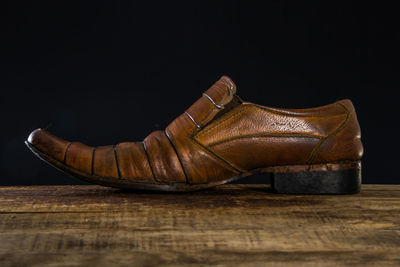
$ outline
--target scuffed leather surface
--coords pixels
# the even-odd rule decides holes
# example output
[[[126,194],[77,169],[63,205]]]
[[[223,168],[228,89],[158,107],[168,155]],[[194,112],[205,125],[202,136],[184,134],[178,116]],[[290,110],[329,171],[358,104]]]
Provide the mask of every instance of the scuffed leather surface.
[[[64,169],[73,174],[83,173],[90,176],[95,181],[96,177],[105,177],[115,179],[115,184],[121,179],[150,184],[174,184],[178,183],[203,184],[227,180],[243,173],[272,166],[336,162],[347,160],[360,160],[363,150],[360,135],[360,129],[353,105],[350,100],[344,100],[325,106],[307,109],[284,109],[267,107],[243,101],[235,95],[236,86],[229,77],[223,76],[204,93],[212,99],[202,96],[166,127],[165,131],[160,130],[152,132],[141,142],[126,142],[111,146],[91,147],[78,142],[67,142],[42,129],[34,130],[27,140],[33,147],[45,155],[50,164],[69,167]]]

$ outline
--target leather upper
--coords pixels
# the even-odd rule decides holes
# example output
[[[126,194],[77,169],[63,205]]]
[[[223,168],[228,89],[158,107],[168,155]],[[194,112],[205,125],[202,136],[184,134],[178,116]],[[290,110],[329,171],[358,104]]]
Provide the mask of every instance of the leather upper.
[[[343,100],[321,107],[306,109],[283,109],[267,107],[243,101],[236,94],[236,86],[229,77],[223,76],[183,113],[170,123],[165,130],[154,131],[141,142],[125,142],[112,146],[90,147],[78,142],[67,142],[41,129],[34,131],[27,141],[43,153],[49,156],[49,161],[56,160],[59,167],[66,166],[67,172],[103,177],[131,179],[146,183],[181,183],[200,184],[220,181],[245,173],[272,166],[337,162],[351,160],[360,160],[363,150],[360,135],[360,129],[354,108],[350,100]]]

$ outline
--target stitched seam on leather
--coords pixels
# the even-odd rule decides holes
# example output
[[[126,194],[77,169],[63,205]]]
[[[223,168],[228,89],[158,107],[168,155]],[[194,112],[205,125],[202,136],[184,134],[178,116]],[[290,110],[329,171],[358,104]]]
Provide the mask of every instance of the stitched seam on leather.
[[[72,143],[73,142],[69,142],[67,145],[66,149],[64,153],[63,161],[64,165],[66,163],[67,155],[67,154]]]
[[[83,170],[64,164],[63,162],[51,156],[51,155],[44,152],[32,144],[29,145],[33,147],[42,154],[58,163],[63,165],[63,166],[72,170],[77,171],[85,175],[92,176],[97,178],[114,179],[116,178],[114,177],[104,176],[96,174],[91,174]],[[144,184],[155,185],[155,183],[145,183],[145,182],[141,180],[142,181],[138,181],[138,184]],[[184,184],[181,182],[173,182],[171,183],[161,183],[164,184],[177,184],[175,183]],[[131,183],[132,179],[123,178],[122,176],[121,180],[130,181]],[[63,170],[61,171],[65,172],[67,171]],[[54,164],[50,162],[48,162],[51,164]],[[46,160],[45,160],[46,162],[48,161]]]
[[[114,152],[114,156],[116,163],[116,164],[118,175],[119,180],[121,177],[120,167],[119,166],[117,153],[116,146],[115,144],[113,147]]]
[[[346,113],[350,115],[350,113],[351,113],[349,109],[342,104],[340,103],[336,103],[339,105],[346,111]]]
[[[224,163],[230,167],[235,171],[239,172],[239,173],[243,171],[236,167],[229,162],[222,158],[214,152],[211,150],[207,148],[197,141],[194,137],[197,134],[202,130],[197,128],[198,127],[194,127],[190,135],[189,133],[189,141],[194,144],[198,146],[201,149],[206,152],[208,152],[207,155],[209,155],[213,157],[218,161]],[[176,150],[177,152],[178,158],[184,157],[183,156],[179,154],[178,150]],[[188,183],[190,183],[190,179],[189,176],[186,175]],[[183,168],[185,171],[185,168],[183,162],[182,163]],[[169,132],[167,128],[165,132]],[[187,116],[183,116],[186,117],[188,120]]]
[[[166,130],[164,130],[164,133],[167,138],[169,141],[176,155],[181,166],[181,168],[183,172],[185,177],[186,183],[188,183],[188,177],[185,169],[179,154],[178,153],[174,143],[173,143],[168,134]]]
[[[215,158],[224,163],[227,165],[229,165],[231,168],[232,169],[240,174],[245,172],[245,170],[243,170],[237,166],[233,163],[224,158],[216,153],[212,148],[203,146],[202,144],[196,141],[193,142],[199,146],[203,147],[206,152],[208,152],[209,155],[213,155],[214,157]]]
[[[196,135],[196,138],[200,138],[202,136],[206,133],[210,131],[215,128],[220,127],[225,124],[227,120],[232,119],[240,115],[240,114],[253,108],[257,109],[260,107],[254,106],[243,106],[241,110],[228,116],[225,118],[219,121],[216,121],[215,125],[211,126],[208,128],[203,130]],[[323,117],[321,116],[297,116],[297,117],[308,118]],[[277,113],[271,112],[278,115],[285,115],[289,117],[296,117],[291,115]],[[269,111],[264,109],[262,109],[267,112]],[[336,116],[341,116],[340,114]],[[231,111],[234,111],[235,107],[234,109]],[[240,107],[240,104],[239,106],[236,107]]]
[[[146,146],[143,140],[142,143],[141,141],[146,157],[146,158],[148,162],[152,175],[154,180],[159,183],[159,182],[156,177],[154,173],[150,159],[147,151]]]
[[[301,117],[308,118],[306,117],[314,118],[319,117],[323,117],[326,115],[310,115],[294,114],[290,114],[283,112],[276,111],[264,106],[248,102],[246,103],[253,105],[253,107],[258,108],[271,113],[279,115],[297,117]],[[323,110],[327,108],[325,108],[315,108],[315,110]],[[339,103],[335,103],[333,104],[337,104]],[[290,112],[289,110],[288,112]]]
[[[310,118],[319,118],[329,116],[329,115],[322,115],[324,114],[318,115],[310,115],[292,114],[287,114],[283,112],[279,112],[271,110],[266,107],[256,105],[251,103],[252,107],[257,108],[255,109],[260,109],[266,112],[282,116],[291,117]],[[342,116],[346,114],[347,113],[342,113],[344,114],[340,114],[330,115],[331,116],[329,117],[338,116]],[[340,104],[338,103],[333,103],[336,104]]]
[[[319,144],[315,147],[311,153],[309,158],[307,161],[308,165],[309,163],[310,165],[315,158],[323,144],[326,140],[332,136],[336,135],[339,132],[344,129],[348,122],[350,117],[350,111],[343,105],[339,103],[336,104],[340,105],[346,112],[346,117],[344,121],[334,130],[330,133],[324,138],[320,140]]]
[[[194,144],[195,144],[201,149],[206,152],[208,152],[207,154],[214,157],[216,160],[226,164],[232,168],[234,170],[240,173],[243,172],[243,171],[232,163],[228,161],[221,157],[216,153],[209,148],[200,143],[195,137],[200,133],[202,129],[195,128],[189,136],[189,140]]]
[[[201,144],[196,140],[192,138],[188,139],[191,140],[193,144],[197,145],[200,149],[206,152],[208,152],[207,155],[211,156],[219,162],[223,163],[229,167],[231,167],[227,169],[230,169],[234,171],[239,173],[243,172],[241,169],[234,167],[235,166],[228,161],[221,157],[213,151],[210,149],[206,147]]]
[[[93,175],[94,173],[94,161],[95,163],[94,159],[95,153],[97,147],[93,147],[91,162],[91,171],[90,175]]]
[[[196,134],[194,137],[196,140],[202,136],[206,133],[219,126],[220,126],[229,119],[231,118],[235,118],[248,109],[247,105],[243,107],[242,110],[236,111],[236,114],[234,110],[239,107],[240,107],[240,105],[232,109],[231,111],[233,111],[232,114],[228,115],[225,118],[221,117],[221,120],[217,121],[215,121],[215,125],[210,125],[209,128],[205,129],[204,129]]]
[[[221,140],[208,144],[209,147],[213,146],[232,141],[240,139],[246,139],[256,137],[263,137],[267,138],[270,137],[287,138],[294,137],[305,138],[320,139],[324,137],[310,135],[300,134],[289,134],[291,133],[285,134],[272,134],[268,133],[264,134],[262,133],[260,134],[252,134],[236,136],[226,139]]]

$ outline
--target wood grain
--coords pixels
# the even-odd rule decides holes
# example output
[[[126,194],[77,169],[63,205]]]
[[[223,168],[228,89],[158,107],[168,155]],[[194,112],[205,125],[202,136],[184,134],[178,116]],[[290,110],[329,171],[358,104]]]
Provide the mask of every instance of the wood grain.
[[[54,186],[0,187],[0,266],[156,266],[175,265],[198,266],[210,265],[229,266],[307,266],[313,265],[334,266],[340,265],[363,266],[400,266],[400,185],[363,185],[362,193],[354,195],[287,195],[271,194],[268,185],[224,185],[212,189],[189,193],[158,193],[121,190],[98,186]]]

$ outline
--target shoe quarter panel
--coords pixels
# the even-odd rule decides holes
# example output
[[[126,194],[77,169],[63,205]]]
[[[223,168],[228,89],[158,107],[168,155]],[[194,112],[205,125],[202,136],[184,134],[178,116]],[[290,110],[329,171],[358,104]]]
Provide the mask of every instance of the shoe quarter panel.
[[[332,114],[328,116],[318,113],[313,114],[307,113],[286,114],[249,103],[244,103],[229,112],[208,125],[194,136],[197,141],[211,150],[232,164],[243,170],[248,170],[270,166],[285,164],[299,164],[306,163],[313,150],[320,142],[324,138],[337,128],[346,118],[346,114],[340,113]]]

